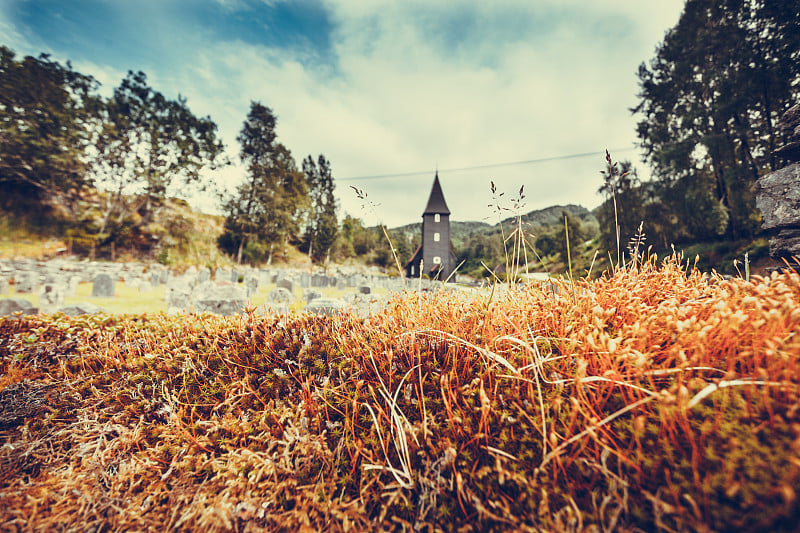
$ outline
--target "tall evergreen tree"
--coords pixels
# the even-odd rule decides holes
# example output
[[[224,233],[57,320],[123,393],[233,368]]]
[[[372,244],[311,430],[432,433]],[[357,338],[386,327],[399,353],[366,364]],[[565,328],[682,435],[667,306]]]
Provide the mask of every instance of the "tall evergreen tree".
[[[320,153],[317,165],[310,154],[303,162],[303,171],[309,191],[310,205],[310,214],[306,230],[306,240],[309,256],[313,259],[318,261],[327,258],[330,250],[336,240],[338,232],[338,221],[336,213],[336,203],[334,195],[334,186],[330,162]]]
[[[707,223],[684,228],[691,238],[704,238],[722,231],[733,237],[748,236],[757,226],[758,215],[755,208],[750,185],[764,172],[775,169],[777,164],[771,152],[781,142],[775,123],[784,110],[800,98],[800,10],[797,3],[772,0],[688,0],[679,21],[666,35],[649,66],[642,64],[639,69],[641,102],[632,110],[644,116],[638,125],[638,134],[655,177],[663,183],[685,193],[674,195],[685,208],[682,215],[693,215]]]
[[[290,151],[276,140],[276,119],[271,109],[257,102],[251,102],[251,107],[237,140],[241,144],[240,157],[247,170],[247,176],[234,195],[226,201],[224,208],[226,214],[225,231],[220,238],[220,246],[230,253],[235,253],[237,262],[241,263],[245,248],[249,243],[268,246],[270,259],[275,244],[283,244],[285,250],[289,239],[298,233],[304,210],[308,208],[308,190],[304,176],[297,168]]]

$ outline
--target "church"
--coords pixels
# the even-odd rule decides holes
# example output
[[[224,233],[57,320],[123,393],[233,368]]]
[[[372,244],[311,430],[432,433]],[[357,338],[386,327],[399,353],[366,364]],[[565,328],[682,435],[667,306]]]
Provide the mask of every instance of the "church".
[[[447,206],[439,180],[437,170],[427,205],[422,215],[422,243],[417,249],[411,259],[405,266],[406,277],[419,277],[422,273],[433,279],[455,281],[456,257],[451,247],[450,240],[450,211]]]

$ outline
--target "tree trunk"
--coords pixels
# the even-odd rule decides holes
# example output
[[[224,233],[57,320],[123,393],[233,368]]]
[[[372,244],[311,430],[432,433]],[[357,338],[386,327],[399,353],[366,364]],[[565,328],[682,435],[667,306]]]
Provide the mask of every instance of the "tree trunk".
[[[243,252],[243,248],[245,243],[246,238],[242,237],[240,240],[240,243],[238,247],[237,256],[237,265],[241,265],[241,261]]]

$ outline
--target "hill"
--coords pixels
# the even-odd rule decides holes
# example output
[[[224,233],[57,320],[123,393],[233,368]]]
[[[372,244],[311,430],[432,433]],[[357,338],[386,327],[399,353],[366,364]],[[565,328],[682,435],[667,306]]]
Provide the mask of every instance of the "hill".
[[[550,206],[546,208],[531,211],[521,217],[523,225],[534,230],[539,230],[556,226],[563,226],[562,210],[566,212],[571,216],[579,219],[582,223],[595,227],[599,224],[594,214],[583,206],[570,204]],[[486,222],[472,221],[451,221],[451,237],[454,247],[458,248],[470,235],[477,234],[491,235],[500,232],[500,223],[490,224]],[[421,231],[421,222],[391,228],[392,232],[415,236],[419,235]],[[501,221],[505,229],[517,223],[516,217],[509,217]]]

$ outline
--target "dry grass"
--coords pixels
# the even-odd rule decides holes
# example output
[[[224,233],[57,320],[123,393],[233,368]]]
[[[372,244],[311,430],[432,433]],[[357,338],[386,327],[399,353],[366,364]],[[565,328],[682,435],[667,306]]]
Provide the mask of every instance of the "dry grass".
[[[348,314],[334,319],[300,316],[286,323],[252,314],[239,318],[142,316],[0,319],[0,438],[0,529],[9,531],[61,529],[250,531],[263,530],[472,530],[629,531],[794,530],[800,518],[797,490],[800,473],[800,274],[706,282],[699,272],[674,257],[661,264],[645,260],[594,280],[548,283],[543,289],[511,287],[490,297],[449,293],[397,294],[381,314],[366,318]]]

